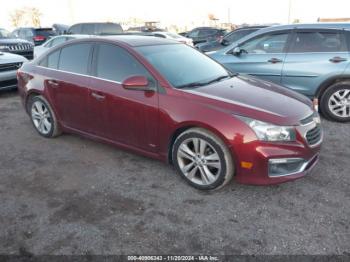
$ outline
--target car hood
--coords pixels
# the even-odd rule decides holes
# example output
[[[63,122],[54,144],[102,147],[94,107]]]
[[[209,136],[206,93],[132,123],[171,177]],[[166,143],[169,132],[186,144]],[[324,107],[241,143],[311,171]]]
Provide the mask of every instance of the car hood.
[[[25,57],[18,55],[10,53],[0,51],[0,64],[7,63],[11,63],[24,62],[28,61]]]
[[[31,43],[30,42],[23,39],[9,38],[0,38],[0,45],[3,44],[33,44]]]
[[[191,96],[196,96],[197,100],[209,106],[214,107],[219,110],[234,114],[248,117],[271,123],[282,125],[297,125],[303,119],[309,116],[313,113],[313,109],[312,102],[306,97],[293,91],[281,86],[249,76],[239,75],[228,80],[197,88],[184,90],[185,94]]]

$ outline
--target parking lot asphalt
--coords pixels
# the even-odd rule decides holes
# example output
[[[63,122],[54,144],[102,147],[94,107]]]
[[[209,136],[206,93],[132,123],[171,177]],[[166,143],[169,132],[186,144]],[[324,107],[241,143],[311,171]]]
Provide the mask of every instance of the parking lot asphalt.
[[[350,247],[350,124],[334,123],[323,120],[325,139],[319,163],[310,175],[296,181],[274,186],[256,186],[240,185],[234,181],[222,189],[211,193],[203,192],[193,189],[182,180],[169,165],[74,135],[63,135],[54,139],[44,139],[36,133],[23,109],[16,92],[0,92],[0,254],[15,254],[26,252],[39,254],[222,254],[349,254]]]

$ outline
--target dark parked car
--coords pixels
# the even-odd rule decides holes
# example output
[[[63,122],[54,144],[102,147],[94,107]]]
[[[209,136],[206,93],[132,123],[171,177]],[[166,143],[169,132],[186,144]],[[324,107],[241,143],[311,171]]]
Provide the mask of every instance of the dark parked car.
[[[143,154],[150,157],[173,163],[181,176],[191,185],[200,189],[214,189],[226,185],[235,174],[237,181],[254,184],[271,184],[284,182],[303,177],[313,168],[317,161],[322,140],[322,132],[318,115],[309,99],[297,93],[284,88],[248,77],[231,74],[221,65],[202,53],[189,46],[166,39],[154,37],[130,36],[77,39],[53,48],[38,59],[23,65],[18,74],[19,92],[26,109],[36,130],[44,137],[53,137],[59,135],[61,131],[76,133]]]
[[[235,72],[249,74],[280,84],[305,95],[314,100],[320,107],[321,112],[329,119],[342,122],[350,122],[350,23],[319,23],[315,24],[295,24],[279,26],[274,26],[262,29],[245,37],[225,48],[209,54],[213,58]]]
[[[18,28],[13,31],[11,35],[13,37],[17,38],[24,39],[34,44],[35,46],[43,44],[44,42],[53,36],[57,35],[56,34],[52,28],[43,28],[25,27],[21,27],[23,28]]]
[[[251,27],[246,27],[240,28],[226,34],[223,38],[212,41],[197,44],[195,47],[201,51],[204,52],[216,51],[225,47],[252,33],[260,29],[267,27],[268,26],[249,26]]]
[[[28,59],[33,59],[33,52],[34,46],[32,43],[22,39],[10,38],[10,34],[7,30],[0,28],[0,52],[7,52],[20,55],[25,57]]]
[[[75,24],[71,26],[68,30],[69,35],[70,34],[76,34],[95,35],[115,35],[122,34],[123,30],[120,24],[114,23],[78,23],[80,24]]]
[[[224,29],[219,29],[211,27],[197,27],[199,28],[195,28],[189,32],[185,35],[187,38],[191,38],[193,40],[193,44],[196,45],[196,44],[205,42],[219,40],[226,34],[226,30]]]

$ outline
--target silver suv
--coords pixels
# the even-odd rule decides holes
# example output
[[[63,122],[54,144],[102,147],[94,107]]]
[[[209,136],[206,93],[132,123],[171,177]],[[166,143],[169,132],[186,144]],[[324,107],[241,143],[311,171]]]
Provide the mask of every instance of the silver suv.
[[[17,82],[16,75],[17,69],[21,67],[24,62],[29,61],[24,57],[19,55],[8,53],[0,52],[0,90],[16,88],[17,86]]]

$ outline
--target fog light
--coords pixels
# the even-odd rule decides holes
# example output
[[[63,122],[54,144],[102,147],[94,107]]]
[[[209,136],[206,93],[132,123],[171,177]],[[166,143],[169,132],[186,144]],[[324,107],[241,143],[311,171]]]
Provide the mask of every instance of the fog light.
[[[276,177],[292,175],[300,172],[304,171],[305,167],[306,167],[307,163],[304,159],[300,158],[283,158],[279,159],[270,159],[269,162],[269,168],[268,166],[269,172],[269,177]]]

